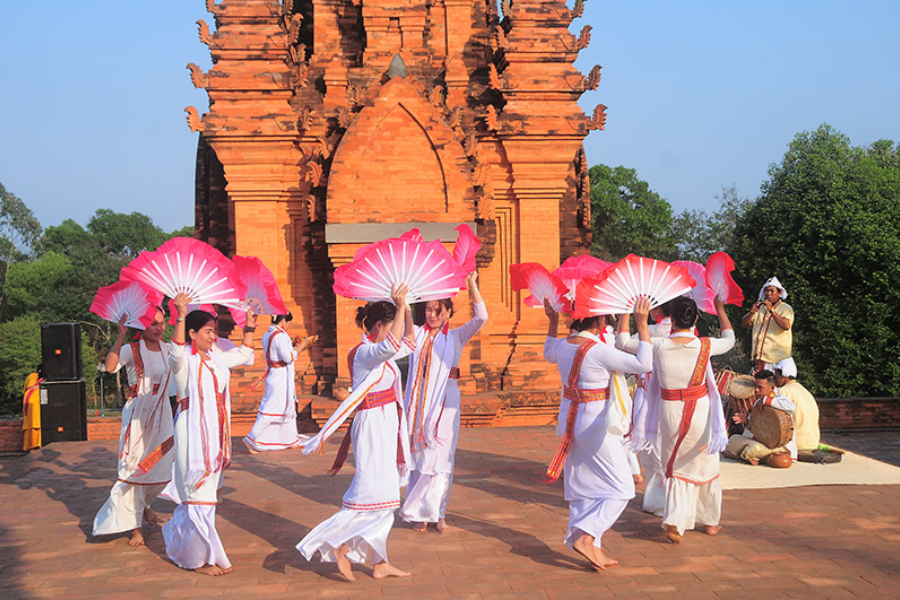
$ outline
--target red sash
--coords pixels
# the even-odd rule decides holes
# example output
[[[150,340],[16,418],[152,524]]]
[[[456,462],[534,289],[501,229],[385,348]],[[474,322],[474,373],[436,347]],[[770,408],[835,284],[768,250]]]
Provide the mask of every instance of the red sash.
[[[662,399],[668,401],[682,401],[684,405],[677,438],[666,467],[666,478],[672,478],[674,463],[678,451],[690,428],[696,405],[696,401],[707,394],[705,383],[706,370],[710,355],[710,338],[700,338],[701,344],[701,350],[691,378],[687,388],[673,390],[661,389]]]
[[[367,394],[356,410],[366,410],[384,406],[391,403],[397,403],[398,421],[402,426],[402,405],[398,400],[393,387],[389,389]],[[351,435],[352,422],[346,431],[332,466],[327,472],[330,476],[334,476],[340,471],[348,456],[352,440]],[[401,425],[398,429],[397,452],[397,465],[405,464],[400,437],[403,433]],[[348,352],[348,368],[352,379],[355,356],[362,343],[360,343]]]
[[[568,455],[574,438],[575,422],[579,406],[583,403],[608,399],[608,390],[585,390],[577,388],[577,383],[583,362],[589,350],[599,342],[591,340],[586,340],[579,345],[568,376],[567,384],[563,388],[563,396],[570,400],[566,424],[565,432],[545,474],[546,482],[550,483],[559,478]]]
[[[287,336],[287,332],[279,328],[269,337],[264,355],[266,362],[266,369],[263,374],[254,379],[249,386],[252,391],[258,389],[265,380],[268,374],[271,369],[283,368],[288,365],[283,361],[273,361],[269,359],[272,344],[278,333],[283,333]]]

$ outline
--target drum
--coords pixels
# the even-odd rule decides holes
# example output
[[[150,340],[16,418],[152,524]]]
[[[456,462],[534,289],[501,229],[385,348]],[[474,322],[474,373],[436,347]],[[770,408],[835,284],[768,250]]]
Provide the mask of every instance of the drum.
[[[793,422],[790,414],[784,411],[763,404],[759,404],[754,407],[750,417],[750,425],[754,439],[772,450],[786,445],[793,438]]]
[[[720,372],[719,389],[723,396],[724,412],[729,435],[741,434],[744,429],[742,425],[734,423],[733,416],[737,413],[745,413],[749,414],[753,404],[753,400],[755,381],[750,375],[738,375],[728,369],[724,369]]]

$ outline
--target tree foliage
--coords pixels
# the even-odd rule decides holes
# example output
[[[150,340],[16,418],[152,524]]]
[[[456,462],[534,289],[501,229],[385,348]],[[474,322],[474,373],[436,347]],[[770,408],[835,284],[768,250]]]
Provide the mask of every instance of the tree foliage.
[[[41,233],[42,228],[39,222],[23,201],[10,192],[0,182],[0,316],[2,316],[2,307],[6,292],[6,284],[9,267],[13,262],[27,257],[33,249]]]
[[[713,253],[724,250],[732,244],[735,228],[751,204],[749,200],[740,197],[736,187],[724,187],[716,197],[720,207],[711,214],[701,210],[685,210],[673,220],[671,235],[675,242],[677,259],[693,261],[704,264]]]
[[[0,413],[21,411],[21,383],[40,361],[40,324],[52,322],[78,322],[82,324],[84,375],[90,391],[96,383],[96,363],[105,355],[110,338],[114,333],[115,326],[88,311],[98,288],[111,284],[118,280],[121,268],[142,251],[156,248],[169,238],[178,235],[192,235],[192,228],[183,228],[169,234],[156,226],[149,217],[140,213],[123,214],[100,208],[84,227],[70,219],[42,231],[38,221],[14,221],[32,236],[18,242],[20,251],[10,259],[9,268],[3,271],[5,284],[0,321],[0,407]],[[21,200],[15,199],[21,204],[12,205],[19,215],[33,216]],[[19,357],[6,356],[11,351]]]
[[[729,250],[738,265],[736,277],[751,301],[766,279],[776,274],[789,293],[788,301],[796,311],[793,352],[802,378],[814,393],[823,397],[900,395],[900,323],[894,314],[900,303],[900,145],[881,140],[868,148],[852,147],[848,138],[825,124],[815,131],[799,133],[794,139],[780,163],[772,165],[760,198],[752,204],[738,223]]]
[[[671,258],[674,251],[674,242],[670,230],[673,221],[672,210],[668,202],[651,189],[648,183],[639,179],[635,170],[619,166],[613,168],[602,164],[591,167],[589,171],[591,190],[591,206],[593,237],[592,253],[599,258],[610,261],[619,260],[630,253],[657,258]]]

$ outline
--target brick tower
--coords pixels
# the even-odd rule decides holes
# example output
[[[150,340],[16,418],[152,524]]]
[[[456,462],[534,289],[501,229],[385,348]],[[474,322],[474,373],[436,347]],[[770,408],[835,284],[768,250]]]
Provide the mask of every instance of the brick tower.
[[[316,347],[298,362],[298,390],[316,418],[318,405],[326,413],[333,387],[348,382],[345,355],[361,336],[351,320],[358,302],[335,297],[331,289],[334,268],[349,261],[362,245],[418,227],[427,240],[438,238],[451,247],[458,223],[469,223],[484,244],[477,258],[481,286],[490,312],[490,322],[469,345],[461,363],[464,423],[511,424],[550,422],[558,402],[558,375],[541,358],[546,322],[543,311],[526,307],[510,288],[508,267],[515,262],[536,261],[553,268],[566,258],[586,251],[590,241],[589,188],[582,141],[590,130],[603,128],[605,106],[599,105],[589,120],[576,101],[599,83],[599,66],[585,78],[572,64],[590,39],[589,25],[574,36],[567,28],[582,14],[582,0],[569,10],[562,0],[504,0],[500,11],[493,0],[227,0],[206,2],[215,19],[215,32],[198,20],[201,41],[209,47],[214,67],[206,74],[190,63],[192,81],[209,94],[210,111],[201,116],[194,107],[187,107],[189,128],[200,133],[197,164],[196,234],[229,255],[256,255],[274,272],[300,331],[322,336]],[[235,384],[235,411],[253,411],[260,394]],[[464,291],[456,301],[459,324],[472,314]],[[258,374],[265,362],[261,360],[244,378]]]

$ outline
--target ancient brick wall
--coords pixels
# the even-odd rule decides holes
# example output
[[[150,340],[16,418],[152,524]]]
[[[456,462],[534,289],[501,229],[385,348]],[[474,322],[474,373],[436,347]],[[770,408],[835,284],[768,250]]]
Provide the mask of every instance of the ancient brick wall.
[[[602,104],[587,118],[576,102],[599,83],[599,66],[584,76],[572,64],[590,39],[590,28],[580,26],[581,1],[570,10],[562,0],[523,0],[502,3],[502,15],[493,0],[443,0],[424,4],[397,0],[226,0],[206,3],[214,18],[213,27],[202,21],[198,28],[215,64],[207,73],[190,64],[192,82],[208,94],[211,108],[203,115],[188,107],[188,125],[200,134],[197,167],[197,235],[229,254],[258,255],[273,272],[295,317],[295,334],[319,334],[321,342],[299,363],[298,389],[304,399],[302,415],[311,416],[313,396],[329,396],[334,386],[347,384],[345,354],[361,336],[351,321],[357,302],[335,297],[331,289],[333,272],[365,244],[419,225],[427,239],[439,238],[450,248],[457,223],[470,223],[484,244],[477,258],[481,288],[492,318],[469,345],[462,362],[462,392],[501,408],[559,387],[558,375],[541,357],[546,323],[542,311],[527,308],[509,286],[508,265],[533,260],[555,268],[564,258],[588,251],[590,240],[589,187],[582,141],[591,129],[602,129],[605,117]],[[254,410],[260,392],[249,392],[245,384],[265,367],[260,357],[255,367],[235,374],[232,396],[236,412]],[[464,292],[456,301],[460,323],[472,314]]]

